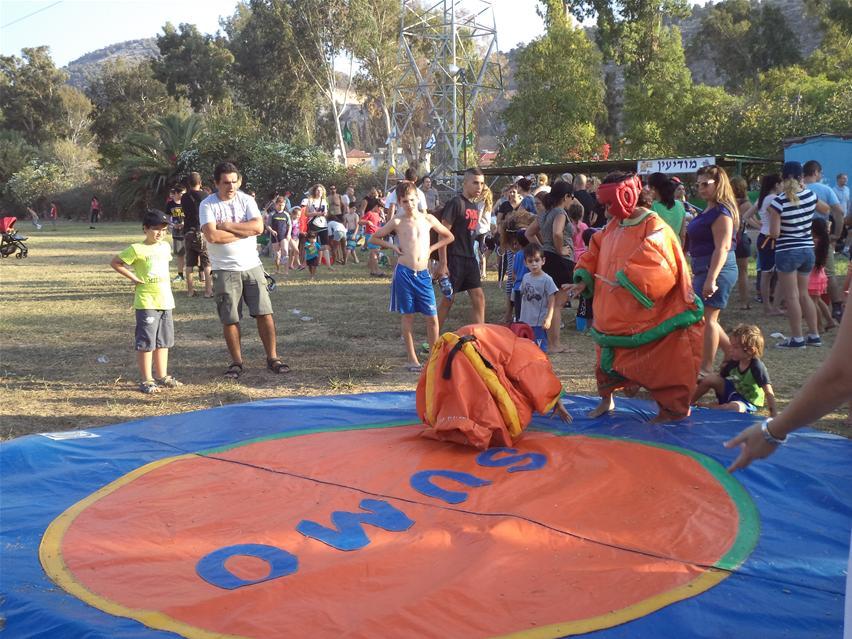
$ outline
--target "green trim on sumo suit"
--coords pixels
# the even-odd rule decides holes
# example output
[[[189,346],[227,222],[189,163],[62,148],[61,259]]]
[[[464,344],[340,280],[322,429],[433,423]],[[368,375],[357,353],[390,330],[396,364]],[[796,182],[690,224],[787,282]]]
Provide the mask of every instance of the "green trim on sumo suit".
[[[645,345],[662,338],[676,330],[688,327],[700,321],[703,317],[704,304],[696,295],[694,301],[697,309],[689,309],[669,318],[660,324],[646,331],[632,335],[609,335],[601,333],[594,328],[590,329],[590,334],[601,348],[601,369],[610,376],[624,378],[613,370],[615,355],[614,348],[634,348]]]
[[[626,275],[623,270],[619,270],[616,274],[616,279],[622,287],[628,290],[639,303],[647,309],[651,309],[654,305],[653,301],[643,294],[634,283],[632,283]]]

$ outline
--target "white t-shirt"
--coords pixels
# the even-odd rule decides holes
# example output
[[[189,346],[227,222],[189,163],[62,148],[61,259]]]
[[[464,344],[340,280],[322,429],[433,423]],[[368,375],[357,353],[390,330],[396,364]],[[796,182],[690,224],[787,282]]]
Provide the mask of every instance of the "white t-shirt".
[[[770,231],[770,215],[768,209],[769,205],[776,199],[777,195],[772,193],[771,193],[765,197],[762,204],[758,210],[758,214],[761,224],[759,234],[768,235]]]
[[[399,206],[397,201],[396,190],[392,189],[385,197],[385,208],[390,209],[391,205],[396,205],[395,217],[400,215],[401,208]],[[427,213],[427,209],[426,196],[420,188],[416,188],[419,204],[419,208],[424,214]]]
[[[328,229],[333,239],[340,240],[346,237],[346,227],[342,223],[332,220],[328,221]]]
[[[209,196],[202,201],[199,208],[199,216],[201,226],[212,223],[231,222],[240,223],[261,217],[257,204],[253,198],[241,191],[237,191],[235,197],[228,201],[222,201],[216,193]],[[252,236],[224,244],[207,243],[207,250],[213,270],[238,271],[245,271],[262,265],[257,251],[257,242],[256,237]]]

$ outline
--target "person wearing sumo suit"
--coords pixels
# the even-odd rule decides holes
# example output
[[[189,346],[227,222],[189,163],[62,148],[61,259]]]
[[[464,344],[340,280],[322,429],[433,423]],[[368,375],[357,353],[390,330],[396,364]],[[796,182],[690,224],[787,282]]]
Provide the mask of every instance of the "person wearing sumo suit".
[[[578,261],[573,284],[565,287],[572,296],[581,295],[592,300],[594,321],[591,333],[597,345],[596,379],[601,401],[588,416],[598,417],[614,409],[613,392],[622,388],[628,396],[645,387],[657,403],[659,412],[654,421],[659,422],[679,419],[689,415],[691,398],[699,374],[703,340],[703,304],[693,293],[690,273],[679,241],[667,223],[650,209],[651,196],[642,190],[641,180],[634,174],[612,173],[597,190],[598,201],[605,205],[611,219],[603,230],[593,235],[588,251]]]

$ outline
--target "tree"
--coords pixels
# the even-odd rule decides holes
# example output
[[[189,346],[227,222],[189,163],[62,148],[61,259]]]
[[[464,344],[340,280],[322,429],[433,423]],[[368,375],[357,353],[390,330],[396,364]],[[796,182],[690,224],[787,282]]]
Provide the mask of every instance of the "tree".
[[[665,20],[686,17],[688,10],[686,0],[565,0],[564,7],[580,20],[596,19],[596,39],[605,59],[627,67],[627,74],[641,77],[643,68],[654,59]],[[555,15],[560,4],[559,0],[547,0],[548,12]]]
[[[8,191],[21,206],[38,206],[39,202],[67,188],[69,183],[61,167],[54,163],[34,160],[13,174],[9,180],[7,186]]]
[[[87,93],[94,106],[92,130],[97,136],[102,155],[110,162],[117,162],[123,153],[121,141],[125,134],[132,131],[143,131],[159,118],[171,112],[181,111],[180,103],[168,95],[165,85],[156,79],[148,61],[132,65],[122,60],[105,63],[99,75],[89,86]]]
[[[698,56],[708,56],[724,74],[726,88],[741,92],[747,82],[756,83],[760,73],[772,68],[798,64],[801,60],[797,35],[791,28],[779,8],[768,3],[759,3],[755,0],[725,0],[712,6],[702,19],[699,30],[691,45],[691,54]]]
[[[500,161],[509,163],[528,162],[553,162],[591,154],[601,141],[597,133],[597,125],[605,116],[603,104],[604,91],[600,68],[600,57],[582,29],[572,28],[563,17],[554,16],[548,20],[548,31],[545,35],[533,41],[518,54],[515,74],[518,89],[502,116],[506,126],[506,148],[500,152]]]
[[[849,77],[849,71],[852,67],[852,4],[847,0],[815,0],[807,4],[809,13],[820,21],[823,33],[823,38],[819,48],[811,55],[806,64],[809,71],[814,75],[823,74],[830,80],[839,81]]]
[[[304,72],[296,51],[302,44],[302,35],[294,31],[291,2],[282,0],[250,0],[237,5],[236,13],[222,24],[228,38],[228,47],[234,57],[232,79],[240,102],[248,107],[267,131],[287,138],[312,142],[314,138],[314,126],[316,115],[316,90],[304,79]]]
[[[636,67],[625,79],[623,114],[625,134],[624,150],[631,156],[638,157],[670,154],[675,151],[674,134],[684,121],[682,109],[691,99],[692,80],[689,70],[686,66],[679,28],[661,26],[657,36],[654,50],[642,68]]]
[[[91,130],[93,105],[86,95],[78,89],[69,85],[62,85],[59,90],[64,113],[64,128],[67,139],[76,144],[90,144],[93,140]]]
[[[393,126],[391,120],[391,108],[394,87],[399,73],[398,63],[400,8],[399,0],[350,0],[349,12],[351,25],[348,35],[350,48],[360,64],[360,69],[355,78],[355,85],[360,94],[367,97],[381,113],[386,139],[390,137]]]
[[[154,131],[141,130],[133,132],[126,136],[123,144],[125,148],[120,164],[121,173],[117,187],[119,207],[126,209],[140,202],[146,208],[152,200],[159,201],[165,198],[167,187],[177,181],[183,171],[181,164],[181,156],[196,149],[196,145],[202,126],[202,119],[196,113],[185,116],[172,113],[158,119]]]
[[[339,96],[338,75],[335,68],[335,63],[347,50],[347,38],[350,28],[348,0],[290,0],[293,10],[288,13],[293,21],[293,30],[301,36],[301,46],[295,48],[298,58],[302,63],[305,77],[311,81],[325,100],[330,110],[335,129],[340,162],[345,165],[346,161],[346,144],[343,138],[341,119],[348,105],[348,100],[351,89],[354,66],[354,56],[349,52],[349,71],[344,92]],[[283,2],[274,2],[273,6],[282,14]],[[342,103],[338,104],[338,97],[342,98]]]
[[[22,132],[28,141],[33,144],[38,144],[64,134],[64,112],[60,88],[68,77],[64,72],[56,68],[49,54],[48,47],[22,48],[22,59],[15,56],[0,56],[0,111],[3,115],[4,127]]]
[[[812,76],[802,67],[795,66],[787,68],[770,70],[761,75],[757,89],[749,98],[748,102],[737,119],[739,138],[743,147],[756,154],[781,155],[781,142],[784,138],[814,134],[829,131],[846,131],[852,119],[852,81],[846,79],[835,82],[823,76]]]
[[[0,131],[0,183],[7,183],[11,176],[38,157],[38,148],[28,143],[25,137],[20,131],[5,129]]]
[[[195,25],[180,24],[177,31],[171,23],[167,23],[163,28],[163,34],[157,36],[157,43],[161,57],[152,62],[154,77],[165,85],[170,96],[187,98],[194,109],[200,112],[227,98],[231,92],[227,83],[235,57],[227,48],[224,38],[200,33]]]
[[[705,154],[709,152],[750,153],[741,146],[740,123],[741,113],[746,104],[746,99],[741,96],[732,95],[722,88],[696,84],[690,91],[688,97],[678,110],[679,121],[665,132],[674,154],[690,156]]]

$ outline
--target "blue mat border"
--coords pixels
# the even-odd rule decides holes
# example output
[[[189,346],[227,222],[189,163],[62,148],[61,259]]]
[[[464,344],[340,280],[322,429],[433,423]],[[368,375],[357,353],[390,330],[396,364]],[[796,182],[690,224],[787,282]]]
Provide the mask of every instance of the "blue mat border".
[[[0,607],[9,637],[176,637],[171,633],[151,630],[138,622],[106,614],[61,591],[46,576],[38,562],[38,547],[47,525],[70,506],[110,482],[147,463],[175,455],[209,449],[305,427],[304,415],[310,413],[319,425],[332,425],[342,430],[362,424],[418,421],[412,392],[274,399],[146,419],[90,430],[99,437],[56,441],[36,434],[0,444]],[[678,602],[633,622],[585,635],[603,639],[625,639],[639,637],[682,638],[687,628],[690,637],[777,636],[806,639],[842,637],[844,584],[852,509],[852,441],[806,428],[792,436],[792,442],[770,458],[736,475],[753,499],[761,515],[762,534],[757,546],[739,572],[700,596]],[[734,457],[721,443],[757,418],[699,408],[692,417],[676,424],[652,425],[646,421],[655,413],[652,403],[619,399],[617,412],[595,421],[582,415],[597,403],[597,398],[567,395],[564,400],[576,421],[569,426],[537,416],[530,428],[643,440],[683,447],[709,456],[726,466]]]

